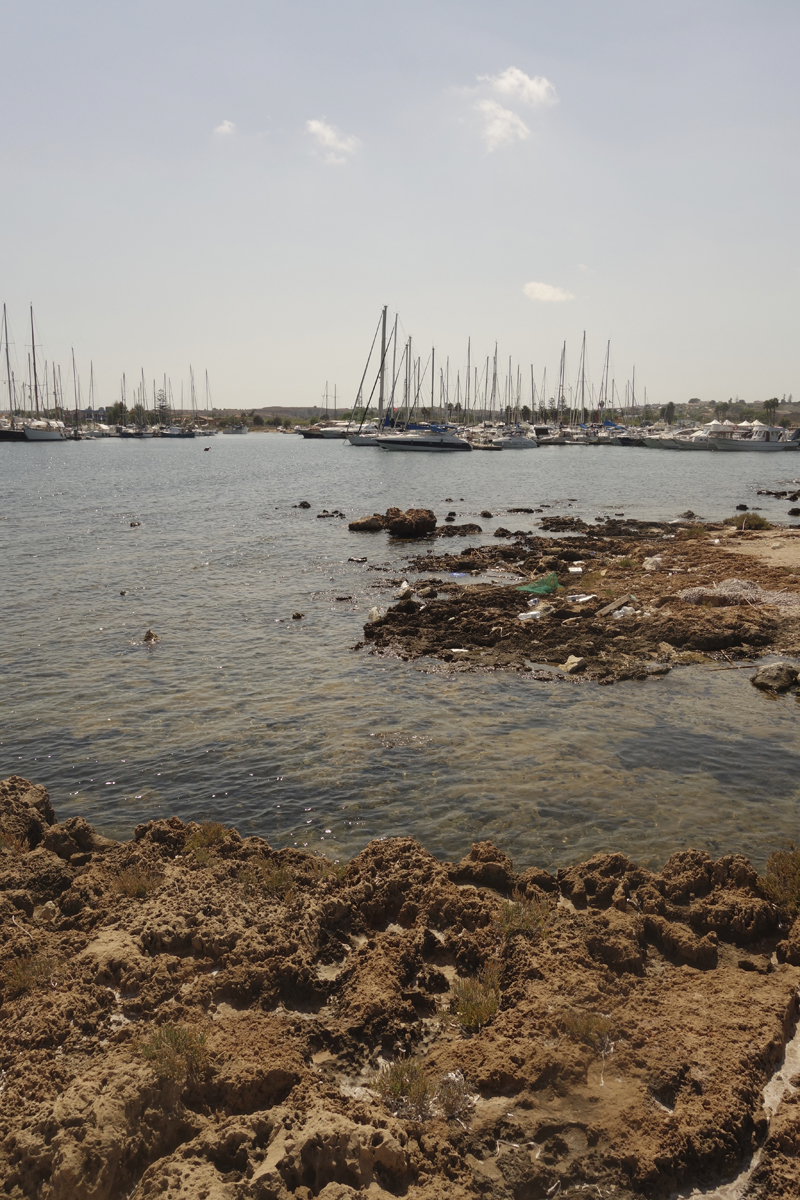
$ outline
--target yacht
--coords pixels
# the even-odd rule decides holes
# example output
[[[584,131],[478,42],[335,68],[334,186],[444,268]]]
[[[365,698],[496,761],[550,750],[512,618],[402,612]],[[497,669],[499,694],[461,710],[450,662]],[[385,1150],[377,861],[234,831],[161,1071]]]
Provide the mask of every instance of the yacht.
[[[57,441],[64,440],[66,436],[64,423],[56,420],[40,419],[28,422],[23,426],[25,439],[29,441]]]
[[[433,428],[428,430],[418,430],[376,437],[376,443],[383,449],[409,451],[435,451],[448,452],[473,450],[471,443],[448,430],[438,430]]]

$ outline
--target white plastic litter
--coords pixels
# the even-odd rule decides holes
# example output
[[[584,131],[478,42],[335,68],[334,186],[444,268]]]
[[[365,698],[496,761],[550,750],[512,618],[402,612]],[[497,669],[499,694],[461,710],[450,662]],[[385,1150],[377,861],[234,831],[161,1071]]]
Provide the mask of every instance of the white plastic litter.
[[[525,622],[535,619],[539,619],[541,615],[538,610],[522,612],[518,614],[518,620]]]
[[[626,605],[614,612],[612,616],[616,619],[620,619],[624,617],[632,615],[635,613],[635,609],[631,606]]]
[[[580,594],[567,595],[567,601],[574,603],[582,603],[587,602],[592,599],[597,598],[595,594],[588,594],[580,593]]]
[[[570,566],[568,569],[569,573],[574,574],[581,575],[583,572],[583,568],[579,566]]]

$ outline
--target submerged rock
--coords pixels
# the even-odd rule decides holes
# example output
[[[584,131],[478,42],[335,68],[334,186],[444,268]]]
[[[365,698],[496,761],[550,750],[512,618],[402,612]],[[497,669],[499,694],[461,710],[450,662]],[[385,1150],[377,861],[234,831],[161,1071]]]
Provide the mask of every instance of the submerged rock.
[[[754,687],[764,690],[776,692],[786,692],[798,682],[798,670],[786,661],[760,666],[750,680]]]
[[[385,521],[382,515],[376,513],[371,516],[359,518],[349,523],[349,530],[357,532],[377,532],[382,531],[385,527]]]

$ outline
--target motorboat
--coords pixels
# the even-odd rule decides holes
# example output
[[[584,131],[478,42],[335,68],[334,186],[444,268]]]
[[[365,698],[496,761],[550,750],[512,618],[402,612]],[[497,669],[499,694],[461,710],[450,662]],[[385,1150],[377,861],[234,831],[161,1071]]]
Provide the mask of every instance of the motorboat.
[[[718,449],[731,452],[774,452],[800,449],[800,429],[796,429],[791,432],[780,427],[770,426],[755,420],[747,431],[741,432],[738,426],[732,437],[720,438],[714,437]]]
[[[320,423],[305,429],[300,429],[301,436],[305,439],[318,440],[344,440],[348,438],[349,422],[339,422]]]
[[[800,429],[790,432],[780,427],[773,427],[757,421],[750,425],[733,427],[714,420],[687,438],[675,438],[676,448],[683,450],[698,450],[732,452],[770,452],[791,451],[800,449]]]
[[[350,445],[357,446],[371,446],[375,447],[378,445],[379,427],[374,423],[362,426],[346,434],[346,439]]]
[[[538,443],[535,437],[531,436],[519,427],[501,431],[498,437],[494,439],[495,444],[499,443],[502,449],[529,449],[538,447]]]
[[[250,431],[247,425],[239,425],[237,426],[232,426],[223,428],[223,434],[246,434]],[[192,436],[194,436],[194,432],[192,432]]]
[[[444,452],[471,451],[473,447],[470,442],[450,431],[432,428],[428,430],[418,430],[376,437],[376,443],[383,449],[409,451],[437,451]]]

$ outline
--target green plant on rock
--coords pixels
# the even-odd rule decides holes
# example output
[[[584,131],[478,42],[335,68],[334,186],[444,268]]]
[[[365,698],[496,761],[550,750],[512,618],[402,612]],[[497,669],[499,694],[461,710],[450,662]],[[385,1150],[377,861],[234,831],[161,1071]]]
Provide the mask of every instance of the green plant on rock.
[[[28,993],[49,982],[57,965],[56,960],[49,956],[41,954],[20,956],[4,966],[1,976],[3,991],[12,997]]]
[[[767,861],[766,876],[762,881],[766,893],[773,902],[793,915],[800,913],[800,851],[792,841],[788,850],[777,851],[772,853]]]
[[[205,821],[187,837],[184,852],[193,856],[200,866],[208,866],[214,855],[215,848],[224,840],[227,831],[224,825],[219,822]]]
[[[419,1061],[403,1057],[382,1065],[378,1074],[374,1077],[373,1086],[392,1113],[423,1119],[429,1115],[433,1092]]]
[[[750,511],[745,513],[740,513],[724,519],[723,524],[727,525],[731,525],[740,530],[763,530],[772,528],[770,522],[758,513]]]
[[[323,855],[312,857],[312,867],[318,878],[322,881],[341,881],[344,877],[347,871],[349,864],[346,862],[333,861]]]
[[[565,1035],[574,1041],[580,1042],[602,1052],[608,1044],[611,1031],[611,1022],[609,1018],[603,1015],[580,1010],[572,1010],[565,1013],[561,1018],[561,1022]]]
[[[159,884],[161,877],[155,872],[140,864],[136,863],[120,871],[114,882],[114,890],[120,894],[130,898],[143,899],[155,891]]]
[[[517,888],[511,901],[504,901],[497,919],[498,925],[505,939],[517,934],[522,934],[537,941],[548,935],[553,920],[556,906],[549,897],[529,896]]]
[[[462,1026],[468,1032],[476,1032],[489,1022],[498,1010],[500,1001],[500,964],[494,960],[484,965],[477,977],[457,980],[453,987],[453,999],[451,1003],[451,1011]]]
[[[191,1026],[167,1024],[158,1028],[138,1046],[139,1053],[152,1067],[160,1082],[169,1081],[182,1085],[199,1074],[206,1062],[206,1033]]]
[[[275,863],[261,855],[250,860],[238,877],[247,896],[264,895],[273,898],[281,898],[285,904],[291,900],[294,890],[294,875],[288,866]]]

